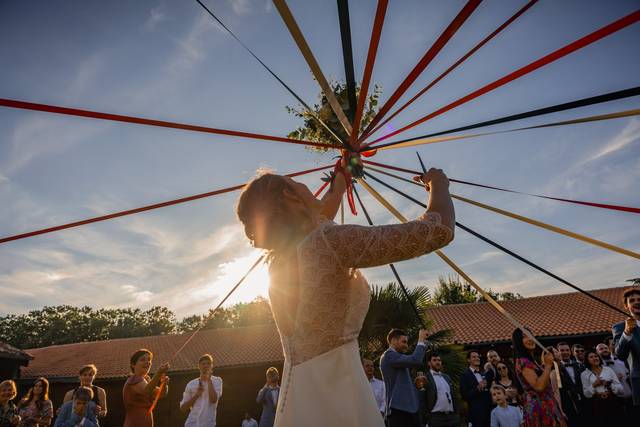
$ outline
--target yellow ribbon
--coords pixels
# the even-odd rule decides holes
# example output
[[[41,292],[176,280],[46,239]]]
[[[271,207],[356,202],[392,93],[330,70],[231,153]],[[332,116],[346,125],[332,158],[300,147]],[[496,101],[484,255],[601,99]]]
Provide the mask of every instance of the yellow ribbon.
[[[505,210],[478,202],[452,193],[451,197],[464,202],[526,223],[587,243],[606,249],[635,258],[640,260],[640,254],[599,240],[595,239],[555,226]],[[368,168],[378,172],[422,187],[423,185],[388,172],[367,165]]]
[[[334,93],[332,88],[322,72],[322,71],[288,6],[285,0],[272,0],[302,54],[310,68],[315,78],[321,87],[331,107],[349,136],[352,130],[351,125]]]
[[[443,142],[472,138],[484,136],[500,134],[533,129],[591,122],[614,119],[632,116],[640,115],[640,109],[633,109],[607,114],[591,116],[569,120],[513,129],[489,132],[452,136],[447,136],[419,139],[390,146],[382,147],[378,150],[384,150],[415,146]],[[370,148],[375,150],[375,146]]]

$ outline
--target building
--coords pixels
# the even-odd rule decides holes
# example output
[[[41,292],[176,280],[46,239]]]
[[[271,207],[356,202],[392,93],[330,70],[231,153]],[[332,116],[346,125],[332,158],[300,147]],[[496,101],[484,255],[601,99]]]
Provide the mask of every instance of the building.
[[[0,341],[0,381],[7,379],[18,378],[20,375],[20,368],[23,366],[27,366],[33,358],[31,355],[8,344]]]
[[[611,328],[613,324],[625,320],[621,314],[581,293],[566,293],[525,298],[516,300],[500,302],[501,306],[519,321],[530,329],[543,345],[550,345],[564,340],[570,344],[579,342],[587,347],[596,345],[612,335]],[[428,310],[428,318],[433,321],[432,331],[447,329],[453,331],[453,342],[462,345],[467,349],[474,348],[485,354],[491,347],[506,355],[511,356],[511,337],[514,327],[487,302],[438,306]],[[595,296],[623,310],[623,293],[626,286],[589,291]]]
[[[282,373],[283,357],[279,336],[274,324],[240,328],[207,330],[200,331],[174,359],[173,355],[192,334],[143,337],[60,345],[27,350],[34,358],[28,367],[22,369],[22,375],[18,382],[22,393],[39,377],[46,377],[50,382],[50,396],[56,409],[61,405],[65,392],[78,385],[78,368],[91,362],[99,368],[95,384],[106,389],[108,414],[100,425],[104,427],[121,427],[124,419],[124,411],[122,399],[122,388],[130,371],[129,358],[137,349],[146,348],[154,353],[153,366],[157,366],[172,359],[170,373],[169,395],[159,402],[154,412],[155,427],[173,427],[183,425],[187,415],[180,412],[179,406],[186,383],[198,376],[197,361],[202,354],[210,353],[214,360],[214,375],[223,377],[223,394],[218,406],[218,427],[239,426],[246,410],[258,418],[261,408],[254,402],[258,391],[265,383],[265,370],[274,365]]]
[[[121,391],[129,371],[129,357],[138,348],[149,348],[154,354],[154,367],[173,358],[169,374],[171,378],[169,396],[159,403],[154,413],[156,427],[171,427],[183,425],[186,415],[180,412],[178,406],[186,383],[197,376],[196,362],[203,353],[213,354],[215,367],[214,374],[222,377],[224,382],[223,394],[218,407],[218,427],[238,427],[246,410],[258,419],[261,410],[255,402],[256,393],[265,383],[264,373],[269,366],[276,366],[282,373],[283,357],[280,340],[274,324],[240,328],[208,330],[200,331],[174,359],[174,354],[189,338],[190,334],[156,336],[81,343],[26,350],[33,358],[27,367],[23,368],[19,382],[23,391],[36,377],[44,376],[51,381],[51,397],[56,408],[61,404],[64,393],[77,384],[78,369],[84,364],[93,363],[99,368],[96,384],[107,390],[109,414],[101,426],[121,426],[124,418]],[[580,293],[568,293],[527,298],[500,303],[519,321],[530,328],[543,343],[554,344],[560,340],[592,346],[611,336],[611,325],[624,319],[622,315]],[[429,309],[427,317],[433,321],[432,331],[452,329],[454,342],[484,352],[493,347],[506,357],[511,355],[510,339],[514,327],[487,302],[441,306]],[[607,302],[622,308],[623,287],[590,291]]]

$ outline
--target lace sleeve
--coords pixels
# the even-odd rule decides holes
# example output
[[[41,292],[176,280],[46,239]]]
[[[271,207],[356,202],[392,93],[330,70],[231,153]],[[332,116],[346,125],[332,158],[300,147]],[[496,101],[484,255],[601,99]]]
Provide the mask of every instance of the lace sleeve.
[[[398,224],[379,226],[337,225],[325,226],[322,231],[324,240],[336,255],[343,268],[363,268],[377,266],[414,258],[433,251],[443,247],[453,239],[453,230],[442,224],[439,213],[427,212],[418,219],[402,224]]]

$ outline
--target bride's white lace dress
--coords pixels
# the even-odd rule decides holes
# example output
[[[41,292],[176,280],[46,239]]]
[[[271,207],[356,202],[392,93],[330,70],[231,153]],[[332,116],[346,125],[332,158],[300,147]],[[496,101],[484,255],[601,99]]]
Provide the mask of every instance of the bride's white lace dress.
[[[298,287],[292,297],[297,307],[288,327],[283,329],[283,318],[280,309],[283,296],[272,283],[270,295],[284,350],[285,362],[275,424],[276,427],[384,427],[383,422],[361,364],[357,339],[369,306],[370,294],[368,283],[357,268],[373,267],[416,257],[444,246],[452,239],[452,230],[441,223],[440,216],[435,213],[425,213],[421,218],[404,224],[367,227],[352,225],[337,225],[327,221],[308,235],[298,246]]]

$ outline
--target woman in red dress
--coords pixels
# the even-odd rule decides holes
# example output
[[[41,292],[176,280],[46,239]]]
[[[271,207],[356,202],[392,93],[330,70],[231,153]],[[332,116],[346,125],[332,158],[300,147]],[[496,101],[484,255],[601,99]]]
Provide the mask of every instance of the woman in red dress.
[[[151,351],[144,349],[140,349],[131,356],[130,363],[132,373],[127,380],[123,389],[123,396],[125,411],[125,419],[123,427],[153,427],[153,415],[150,409],[156,394],[159,390],[161,384],[166,383],[161,397],[165,397],[168,391],[168,378],[166,375],[170,365],[166,363],[159,368],[151,379],[148,374],[152,364],[153,355]]]

